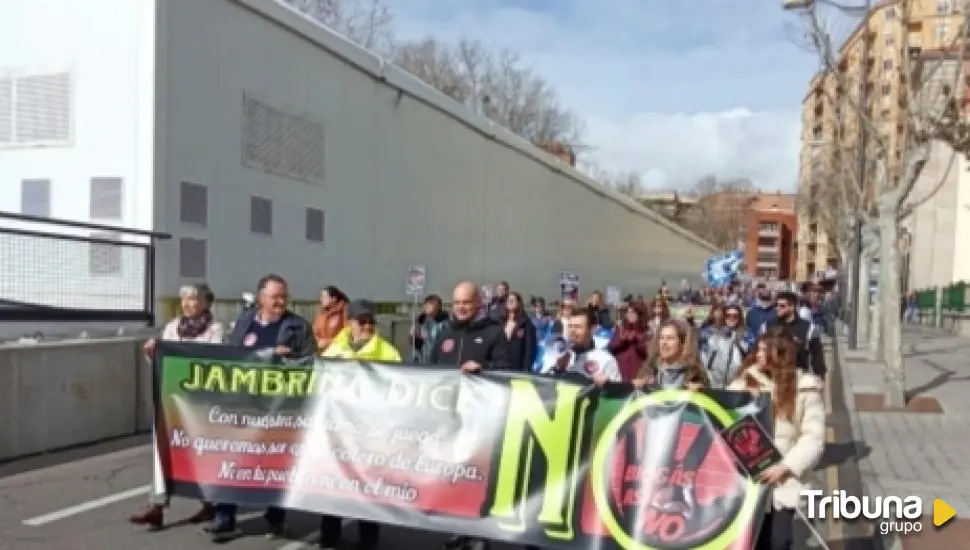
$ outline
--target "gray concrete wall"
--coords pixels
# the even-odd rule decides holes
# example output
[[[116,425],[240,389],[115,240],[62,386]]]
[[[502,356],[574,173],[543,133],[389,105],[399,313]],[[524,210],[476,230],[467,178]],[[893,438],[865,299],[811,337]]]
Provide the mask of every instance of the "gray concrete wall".
[[[393,66],[271,0],[168,0],[158,3],[157,94],[155,200],[157,230],[174,233],[175,239],[159,253],[159,293],[173,296],[180,285],[178,243],[182,236],[207,241],[207,279],[218,296],[233,296],[250,289],[267,270],[287,276],[294,297],[314,297],[322,286],[335,283],[353,297],[387,301],[403,300],[408,265],[427,266],[427,291],[449,296],[454,284],[468,277],[482,284],[505,279],[525,295],[558,296],[558,272],[575,271],[580,277],[583,294],[615,284],[624,292],[649,294],[662,281],[699,280],[704,262],[714,253],[708,243],[548,155]],[[325,174],[321,182],[297,181],[246,168],[242,144],[244,93],[286,113],[323,123],[325,130]],[[204,228],[179,221],[179,183],[184,180],[208,188],[208,220]],[[273,235],[250,234],[250,199],[254,195],[273,202]],[[305,240],[305,208],[325,209],[327,241],[323,244]]]
[[[144,340],[137,337],[0,346],[0,461],[98,442],[150,431],[152,424],[152,383],[151,368],[141,351]],[[409,320],[381,317],[379,321],[380,331],[397,346],[406,361],[410,356]]]

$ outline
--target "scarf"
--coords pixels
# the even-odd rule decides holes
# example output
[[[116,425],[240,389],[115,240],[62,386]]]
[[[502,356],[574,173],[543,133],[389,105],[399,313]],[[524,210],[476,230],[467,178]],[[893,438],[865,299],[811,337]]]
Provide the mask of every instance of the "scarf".
[[[177,330],[178,335],[181,340],[194,340],[198,338],[208,330],[213,321],[213,317],[210,311],[206,310],[201,313],[198,317],[192,318],[184,316],[180,317]]]

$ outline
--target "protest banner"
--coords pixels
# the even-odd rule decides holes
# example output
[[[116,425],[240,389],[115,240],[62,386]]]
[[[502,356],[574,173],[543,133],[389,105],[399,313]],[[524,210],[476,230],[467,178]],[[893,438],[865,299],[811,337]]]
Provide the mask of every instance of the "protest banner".
[[[639,391],[621,383],[600,389],[584,381],[507,373],[462,374],[453,368],[317,360],[308,366],[272,363],[243,348],[159,341],[155,357],[157,443],[167,488],[172,494],[253,506],[275,506],[540,546],[549,549],[749,549],[764,513],[766,492],[751,479],[719,434],[748,415],[770,425],[770,399],[737,392]]]

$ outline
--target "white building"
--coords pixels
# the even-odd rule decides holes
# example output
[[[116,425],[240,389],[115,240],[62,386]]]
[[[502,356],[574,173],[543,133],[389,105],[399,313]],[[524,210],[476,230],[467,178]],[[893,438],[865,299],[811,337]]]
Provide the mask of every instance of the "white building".
[[[337,284],[352,296],[391,301],[403,299],[408,265],[426,265],[429,292],[448,293],[451,285],[467,277],[488,283],[507,278],[521,292],[555,296],[560,270],[578,272],[584,292],[614,284],[634,294],[652,291],[662,280],[697,279],[713,248],[702,240],[596,183],[412,78],[272,0],[3,0],[0,10],[0,210],[167,232],[174,236],[159,249],[156,274],[159,295],[170,296],[186,281],[207,280],[219,296],[230,297],[251,289],[259,276],[271,270],[288,277],[294,297],[312,299],[324,284]],[[94,269],[95,261],[58,258],[74,277],[71,292],[97,296],[97,289],[133,277],[125,260]],[[0,287],[0,298],[22,299],[21,289]]]

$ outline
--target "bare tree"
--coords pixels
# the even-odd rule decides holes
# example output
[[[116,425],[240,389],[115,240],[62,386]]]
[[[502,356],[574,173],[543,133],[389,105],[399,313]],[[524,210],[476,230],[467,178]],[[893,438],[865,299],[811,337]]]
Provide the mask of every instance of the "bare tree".
[[[292,7],[318,22],[342,34],[349,39],[368,49],[381,53],[389,53],[392,42],[391,25],[393,21],[393,15],[382,0],[277,0]]]
[[[970,129],[954,90],[958,89],[966,53],[966,18],[949,48],[942,48],[937,57],[910,58],[908,40],[899,40],[897,58],[901,60],[902,101],[906,103],[899,124],[903,125],[902,144],[890,143],[880,122],[869,114],[870,105],[861,103],[858,94],[846,94],[846,102],[851,108],[851,114],[871,137],[863,154],[872,169],[861,190],[872,197],[872,211],[860,213],[857,223],[863,223],[878,236],[879,275],[878,308],[882,313],[869,333],[878,330],[885,367],[885,405],[894,409],[906,405],[905,374],[902,353],[900,306],[900,223],[915,208],[928,200],[943,185],[944,179],[927,187],[923,196],[913,197],[913,190],[933,155],[949,155],[941,162],[950,166],[956,154],[965,155],[970,149]],[[815,3],[811,3],[804,12],[807,25],[807,35],[818,54],[824,71],[836,80],[840,90],[860,90],[859,83],[850,82],[840,67],[829,33],[822,27]],[[914,0],[896,0],[889,9],[894,9],[901,36],[908,37]],[[942,85],[936,71],[945,66],[949,67],[946,84]],[[868,78],[863,78],[861,85],[867,85]]]
[[[488,51],[479,41],[463,40],[451,45],[430,37],[422,40],[397,45],[393,56],[394,62],[443,93],[488,117],[526,139],[538,144],[554,142],[565,143],[575,150],[580,148],[583,126],[575,114],[561,105],[556,93],[546,80],[524,64],[518,55],[505,49],[496,53]]]
[[[748,229],[747,224],[749,219],[750,205],[757,191],[748,179],[724,179],[720,180],[713,176],[707,176],[698,181],[688,193],[697,199],[695,205],[684,212],[682,223],[688,228],[723,250],[733,250],[743,241]]]
[[[615,172],[603,168],[593,161],[588,161],[581,162],[580,170],[593,179],[607,186],[613,187],[618,192],[634,199],[640,198],[645,190],[645,185],[639,172],[633,171],[627,171]]]

